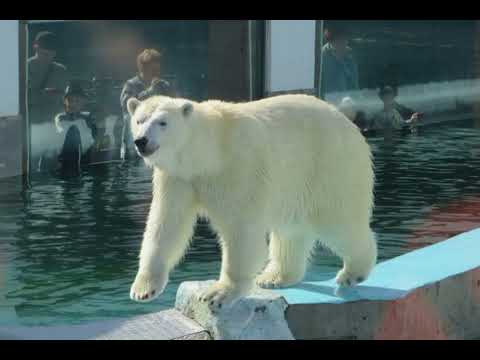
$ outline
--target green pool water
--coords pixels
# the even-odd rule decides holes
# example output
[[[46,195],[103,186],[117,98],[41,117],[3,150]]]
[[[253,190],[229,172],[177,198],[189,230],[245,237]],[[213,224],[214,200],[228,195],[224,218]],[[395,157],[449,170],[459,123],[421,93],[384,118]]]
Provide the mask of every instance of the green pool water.
[[[0,180],[0,325],[14,324],[29,325],[77,324],[95,320],[124,317],[156,311],[173,306],[178,285],[183,281],[212,279],[217,277],[220,265],[220,254],[214,234],[204,222],[197,225],[194,242],[185,259],[174,271],[166,291],[153,303],[139,304],[129,300],[129,289],[136,272],[138,252],[151,198],[151,172],[140,160],[85,168],[80,178],[64,179],[44,174],[32,176],[30,189],[23,189],[18,179]],[[380,261],[396,256],[476,227],[480,225],[480,191],[480,130],[467,123],[426,128],[418,134],[399,138],[387,143],[381,138],[368,139],[374,151],[377,182],[375,191],[376,203],[372,225],[378,237]],[[307,278],[332,277],[342,264],[335,256],[319,248]]]

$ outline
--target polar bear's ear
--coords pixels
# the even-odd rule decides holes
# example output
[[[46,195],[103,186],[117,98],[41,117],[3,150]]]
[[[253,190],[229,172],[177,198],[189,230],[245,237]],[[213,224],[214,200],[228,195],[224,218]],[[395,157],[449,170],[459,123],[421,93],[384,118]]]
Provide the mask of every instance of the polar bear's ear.
[[[137,99],[133,97],[127,101],[127,109],[131,117],[132,116],[133,116],[136,110],[140,104],[140,101]]]
[[[182,105],[181,110],[182,114],[184,117],[188,117],[192,114],[193,110],[193,104],[189,102],[186,102],[186,103]]]

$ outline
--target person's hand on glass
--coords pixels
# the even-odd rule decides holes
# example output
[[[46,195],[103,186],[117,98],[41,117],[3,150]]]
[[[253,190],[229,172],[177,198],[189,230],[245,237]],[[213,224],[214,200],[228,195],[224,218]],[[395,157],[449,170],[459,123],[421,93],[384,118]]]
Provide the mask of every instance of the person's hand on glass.
[[[161,79],[158,77],[154,77],[151,82],[151,87],[152,89],[156,89],[157,85],[161,82]]]
[[[420,118],[421,114],[417,112],[413,114],[409,120],[407,120],[407,123],[411,123],[415,124]]]

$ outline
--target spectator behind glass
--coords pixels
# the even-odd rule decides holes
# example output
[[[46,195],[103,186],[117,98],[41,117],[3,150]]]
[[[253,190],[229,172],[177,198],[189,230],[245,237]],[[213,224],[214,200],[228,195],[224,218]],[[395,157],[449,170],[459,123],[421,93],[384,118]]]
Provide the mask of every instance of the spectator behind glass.
[[[80,129],[80,134],[84,134],[83,151],[84,153],[94,144],[98,132],[95,119],[91,113],[85,110],[87,101],[87,96],[80,85],[72,82],[65,90],[64,101],[64,112],[55,116],[55,125],[58,133],[64,133],[72,126],[76,126]]]
[[[32,124],[40,124],[52,121],[51,119],[62,109],[62,97],[63,91],[67,85],[68,79],[67,70],[65,66],[59,63],[54,62],[59,44],[56,35],[50,32],[45,31],[37,34],[33,46],[36,55],[27,60],[28,76],[28,96],[30,120]],[[35,135],[33,130],[33,137]]]
[[[380,89],[387,87],[385,86],[390,86],[394,92],[394,96],[396,97],[398,96],[398,92],[400,73],[399,65],[393,64],[389,64],[384,68],[381,82],[380,83]],[[401,114],[403,119],[407,119],[411,117],[415,112],[415,111],[405,106],[400,104],[395,100],[394,105],[395,109]]]
[[[137,56],[137,66],[138,74],[134,77],[126,82],[122,91],[120,100],[122,108],[124,124],[122,137],[123,141],[122,150],[122,159],[134,152],[133,140],[130,129],[130,117],[127,108],[127,103],[130,98],[134,97],[139,100],[143,100],[156,95],[162,95],[174,97],[176,94],[171,84],[161,78],[161,54],[157,51],[153,49],[146,49]]]
[[[86,155],[94,143],[97,135],[97,131],[94,119],[88,111],[84,111],[87,97],[83,90],[78,84],[72,83],[67,87],[63,98],[64,108],[65,111],[58,114],[47,123],[34,125],[34,129],[31,140],[31,152],[34,157],[32,164],[34,171],[53,171],[62,168],[70,168],[76,171],[80,170],[80,162],[82,155]]]
[[[59,137],[59,154],[58,159],[61,163],[63,168],[73,168],[78,172],[82,157],[88,154],[96,141],[97,135],[97,128],[95,119],[90,112],[84,110],[87,102],[87,97],[84,91],[80,85],[76,83],[72,83],[65,89],[64,102],[64,112],[55,116],[55,127]]]
[[[390,131],[393,130],[399,130],[406,126],[406,125],[415,126],[420,114],[414,113],[409,119],[405,120],[398,111],[395,107],[395,99],[396,95],[394,90],[391,86],[387,86],[379,90],[379,96],[382,101],[385,107],[373,117],[372,128],[376,130]]]
[[[325,31],[325,37],[326,43],[322,49],[322,62],[321,87],[325,99],[334,103],[338,103],[340,99],[333,98],[333,93],[341,92],[340,97],[347,96],[349,91],[354,91],[359,89],[359,84],[358,67],[353,56],[352,50],[348,47],[349,33],[343,24],[331,24]]]

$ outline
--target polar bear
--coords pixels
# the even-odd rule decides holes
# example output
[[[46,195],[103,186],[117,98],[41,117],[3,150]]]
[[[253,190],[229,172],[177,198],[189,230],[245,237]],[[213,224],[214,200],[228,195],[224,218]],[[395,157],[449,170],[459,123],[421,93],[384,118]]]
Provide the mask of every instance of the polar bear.
[[[140,251],[138,272],[130,293],[131,300],[150,301],[162,293],[170,272],[183,256],[191,238],[197,215],[207,216],[218,233],[222,249],[222,262],[219,280],[200,297],[213,311],[230,306],[258,285],[267,288],[287,287],[300,282],[304,277],[309,255],[316,241],[320,241],[341,257],[345,263],[335,279],[340,286],[352,286],[366,279],[377,260],[377,245],[369,225],[373,204],[374,176],[370,148],[356,126],[333,106],[312,96],[302,95],[283,95],[246,103],[230,103],[213,100],[199,103],[185,99],[156,96],[142,102],[133,98],[127,104],[132,123],[131,127],[137,152],[153,170],[153,198]],[[267,245],[266,233],[270,240]]]

